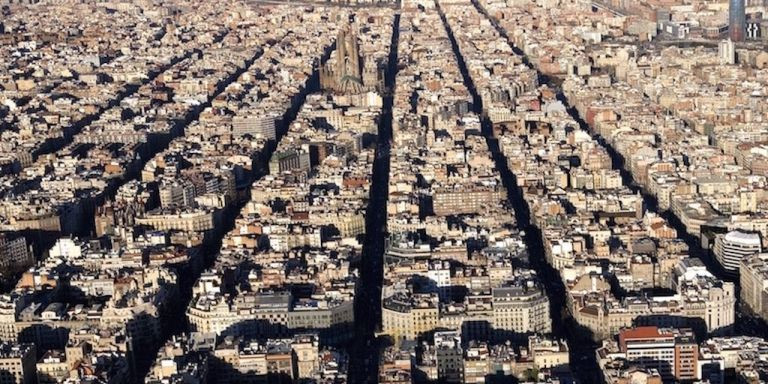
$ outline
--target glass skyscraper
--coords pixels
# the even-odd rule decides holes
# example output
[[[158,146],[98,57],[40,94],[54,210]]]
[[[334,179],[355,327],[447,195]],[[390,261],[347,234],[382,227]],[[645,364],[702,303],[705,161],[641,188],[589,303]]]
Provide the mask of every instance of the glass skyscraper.
[[[745,0],[729,0],[729,36],[732,41],[744,41],[745,37],[746,23],[745,4]]]

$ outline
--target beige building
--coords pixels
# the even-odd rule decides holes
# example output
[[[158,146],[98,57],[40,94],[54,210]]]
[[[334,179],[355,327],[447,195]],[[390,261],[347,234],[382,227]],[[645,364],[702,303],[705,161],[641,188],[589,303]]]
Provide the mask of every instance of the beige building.
[[[718,332],[731,326],[735,320],[735,289],[733,283],[723,283],[723,287],[712,287],[700,296],[682,297],[678,295],[650,299],[638,297],[628,298],[621,302],[611,299],[607,301],[593,301],[586,305],[575,301],[574,316],[579,323],[591,329],[597,339],[606,339],[617,333],[623,328],[630,327],[634,325],[654,325],[662,327],[692,327],[688,319],[702,319],[707,332]]]
[[[382,310],[382,328],[383,332],[389,335],[397,342],[405,339],[410,340],[414,340],[420,335],[436,329],[439,324],[439,317],[438,300],[436,295],[425,295],[421,297],[416,297],[412,300],[402,297],[397,296],[388,298],[384,300]]]
[[[498,287],[491,290],[491,296],[481,301],[480,296],[470,304],[466,310],[458,309],[463,305],[441,305],[436,294],[413,294],[409,297],[404,294],[396,294],[384,299],[382,313],[383,332],[393,337],[396,342],[403,340],[416,340],[419,336],[438,329],[462,330],[468,334],[486,335],[490,332],[499,332],[500,336],[508,332],[523,333],[551,333],[551,321],[548,299],[541,289],[533,285],[522,284]]]
[[[473,188],[468,185],[466,188],[450,189],[438,189],[433,194],[433,205],[434,213],[439,216],[460,214],[467,213],[474,213],[482,211],[483,206],[496,203],[506,198],[506,193],[502,186],[494,188],[488,187],[477,187]]]
[[[142,217],[136,218],[136,225],[144,225],[149,226],[157,230],[175,230],[195,232],[203,232],[214,228],[214,212],[206,210],[202,211],[173,213],[149,213]]]
[[[20,344],[2,343],[0,346],[0,371],[5,373],[0,375],[0,384],[34,384],[36,381],[35,369],[36,359],[36,347],[32,344]]]
[[[742,303],[748,305],[751,310],[763,319],[768,319],[768,253],[762,253],[747,257],[741,259],[740,270],[740,281],[741,289],[740,296]]]
[[[67,378],[71,368],[70,363],[67,359],[65,354],[58,350],[50,350],[36,363],[37,377],[38,384],[53,384],[61,382]]]
[[[352,335],[351,329],[354,322],[354,308],[352,300],[336,301],[318,301],[316,305],[304,305],[300,302],[295,304],[290,294],[244,294],[228,304],[223,298],[196,298],[187,310],[187,317],[193,330],[198,332],[254,338],[259,337],[285,337],[299,330],[316,330],[324,342],[334,342],[346,340]]]
[[[268,340],[266,344],[254,342],[234,342],[229,339],[218,345],[213,353],[213,368],[216,373],[216,383],[264,383],[268,376],[283,377],[287,379],[295,379],[295,358],[291,346],[291,339]],[[314,357],[317,358],[317,350]]]
[[[565,341],[545,339],[537,335],[538,336],[530,336],[528,346],[529,352],[534,362],[535,367],[539,369],[553,368],[560,366],[565,366],[569,364],[569,349]]]
[[[551,318],[549,308],[549,300],[541,289],[530,289],[526,287],[512,286],[514,287],[501,287],[492,289],[493,301],[493,328],[500,330],[509,330],[518,333],[526,333],[530,332],[545,333],[551,332]]]

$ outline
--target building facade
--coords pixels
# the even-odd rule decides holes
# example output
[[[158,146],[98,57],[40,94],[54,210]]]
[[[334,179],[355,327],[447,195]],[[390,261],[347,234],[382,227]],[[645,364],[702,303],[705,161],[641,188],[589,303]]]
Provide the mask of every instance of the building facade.
[[[745,257],[762,251],[760,234],[743,232],[738,230],[729,232],[723,235],[717,235],[715,239],[714,254],[716,259],[726,272],[731,273],[738,273],[741,260]]]

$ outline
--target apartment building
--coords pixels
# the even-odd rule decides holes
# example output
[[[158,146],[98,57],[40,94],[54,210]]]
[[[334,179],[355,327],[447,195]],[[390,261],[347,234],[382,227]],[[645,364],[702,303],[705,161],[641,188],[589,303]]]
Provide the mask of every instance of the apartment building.
[[[683,330],[677,331],[661,329],[652,326],[650,327],[638,327],[624,330],[619,333],[618,339],[620,351],[625,354],[627,360],[644,368],[658,371],[665,380],[693,380],[697,379],[698,366],[697,362],[698,354],[698,346],[690,330]]]

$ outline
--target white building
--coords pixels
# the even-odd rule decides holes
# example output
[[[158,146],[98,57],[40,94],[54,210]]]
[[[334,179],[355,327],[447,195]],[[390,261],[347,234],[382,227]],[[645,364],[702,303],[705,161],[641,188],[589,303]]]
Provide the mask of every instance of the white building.
[[[759,234],[743,232],[736,230],[723,235],[716,236],[714,250],[715,257],[719,264],[728,272],[738,272],[741,259],[750,255],[761,252],[761,240]]]

